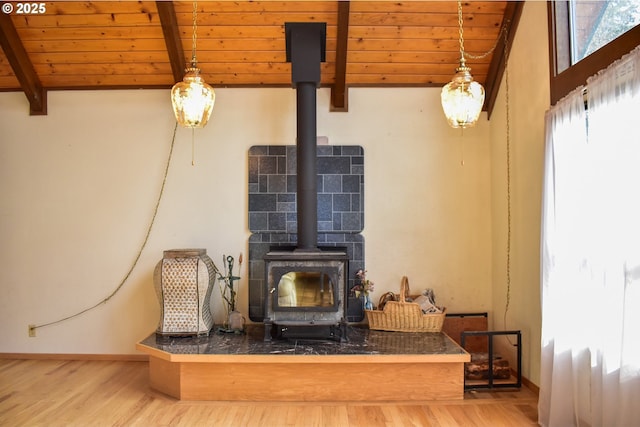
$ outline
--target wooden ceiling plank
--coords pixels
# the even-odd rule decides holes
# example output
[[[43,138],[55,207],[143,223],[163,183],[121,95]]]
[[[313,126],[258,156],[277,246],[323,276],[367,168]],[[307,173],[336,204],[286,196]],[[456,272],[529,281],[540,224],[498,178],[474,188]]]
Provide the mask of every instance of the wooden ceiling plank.
[[[155,1],[92,1],[50,1],[45,3],[47,14],[62,15],[78,15],[101,14],[120,14],[124,13],[137,14],[147,14],[152,13],[155,9]]]
[[[89,52],[99,56],[105,52],[134,52],[159,51],[166,52],[166,46],[163,39],[115,39],[93,40],[66,40],[48,41],[44,40],[40,42],[30,41],[25,41],[23,44],[26,50],[31,53],[56,53]]]
[[[16,28],[54,28],[95,27],[108,26],[112,27],[125,26],[154,26],[158,24],[158,19],[157,14],[150,13],[146,14],[138,13],[120,13],[116,14],[96,14],[74,15],[56,15],[52,14],[30,15],[16,21]],[[124,2],[128,4],[134,2]]]
[[[277,39],[263,39],[241,40],[237,39],[221,40],[208,40],[198,39],[198,55],[206,51],[242,51],[248,49],[258,51],[285,52],[285,42],[284,38],[279,38]],[[327,52],[336,50],[336,40],[328,39],[326,41],[326,48]]]
[[[47,93],[42,85],[38,76],[19,37],[10,15],[2,13],[0,16],[0,43],[17,79],[29,102],[30,106],[30,115],[47,115]]]
[[[136,75],[76,75],[42,76],[42,81],[50,90],[71,89],[94,89],[98,87],[101,89],[118,88],[123,89],[132,88],[169,88],[173,85],[171,73],[166,74]]]
[[[369,26],[373,25],[392,26],[413,26],[436,27],[458,27],[458,19],[457,14],[430,14],[408,13],[398,13],[394,14],[388,13],[355,13],[351,12],[351,19],[352,25],[360,25]],[[502,18],[502,14],[465,14],[465,25],[469,26],[488,27],[494,28],[499,26]]]
[[[393,39],[356,39],[350,38],[349,51],[379,51],[402,52],[457,52],[459,57],[459,43],[458,39]],[[465,39],[465,50],[472,52],[485,52],[491,48],[494,44],[495,40],[469,40]],[[454,70],[458,65],[457,61],[451,64]],[[470,64],[476,60],[471,60]]]
[[[348,74],[380,74],[391,75],[395,74],[406,75],[412,75],[433,74],[448,75],[450,80],[452,74],[450,64],[433,64],[421,62],[419,63],[378,63],[374,64],[362,63],[349,63],[347,69]],[[487,74],[488,64],[478,64],[472,71],[474,75]]]
[[[92,75],[96,76],[107,75],[142,75],[165,74],[171,74],[170,66],[166,63],[153,63],[144,62],[140,63],[131,63],[125,64],[105,63],[101,64],[91,63],[82,64],[83,75]],[[46,75],[61,76],[65,75],[70,76],[77,75],[78,64],[42,64],[35,67],[42,81]]]
[[[494,108],[500,83],[505,71],[505,61],[508,57],[524,5],[524,1],[511,1],[506,6],[502,25],[505,29],[507,37],[507,45],[505,49],[505,42],[504,35],[501,33],[490,63],[485,82],[485,91],[486,93],[485,106],[489,119]],[[506,59],[505,56],[505,51],[506,49]]]
[[[399,2],[393,1],[356,1],[353,6],[353,12],[402,13],[413,13],[434,14],[451,13],[456,14],[456,3],[451,1],[403,1]],[[498,13],[502,14],[505,6],[505,2],[495,1],[480,2],[476,1],[466,2],[465,0],[464,5],[465,13],[483,13],[485,14]]]
[[[101,27],[76,27],[54,28],[23,28],[19,29],[19,34],[23,42],[29,41],[56,40],[72,40],[89,39],[96,40],[101,39],[105,40],[112,39],[154,39],[163,38],[161,30],[158,26],[121,26],[115,27],[103,26]]]
[[[175,82],[182,81],[186,66],[184,52],[182,45],[180,31],[177,21],[174,5],[172,1],[157,1],[156,3],[161,25],[172,71]]]
[[[164,63],[168,64],[166,51],[146,51],[124,52],[89,52],[85,51],[79,52],[30,52],[30,59],[36,68],[40,64],[52,64],[56,65],[63,64],[120,64],[150,62],[153,63]]]
[[[328,12],[335,13],[337,8],[335,0],[325,1],[310,0],[296,1],[289,0],[281,1],[275,1],[271,0],[263,1],[234,1],[223,0],[219,1],[198,1],[198,14],[206,13],[214,10],[218,13],[240,12],[245,13],[254,13],[259,14],[296,11],[317,13],[318,12]],[[192,3],[180,1],[176,3],[176,9],[178,13],[191,13]]]
[[[10,91],[17,86],[19,87],[19,83],[14,75],[12,74],[13,75],[5,76],[0,76],[0,91],[4,91],[6,90]]]
[[[412,51],[369,51],[365,50],[357,51],[351,50],[349,53],[349,63],[414,63],[437,64],[448,64],[452,73],[456,67],[453,65],[459,62],[459,52],[448,52],[444,51],[434,52]],[[490,58],[474,60],[472,64],[475,68],[476,64],[489,64]]]
[[[350,30],[350,37],[356,39],[360,38],[367,39],[423,39],[427,38],[446,39],[452,39],[457,40],[459,36],[459,29],[456,27],[440,26],[428,27],[414,25],[396,26],[365,26],[351,25]],[[496,39],[499,29],[494,27],[470,27],[464,29],[464,33],[465,39],[487,39],[493,41]]]
[[[335,82],[331,89],[331,100],[330,111],[337,112],[348,112],[348,90],[346,86],[346,77],[348,46],[349,18],[350,1],[338,0],[338,19],[335,65]]]
[[[208,26],[280,26],[287,22],[324,22],[328,25],[337,25],[336,18],[336,11],[330,12],[293,12],[271,13],[250,13],[234,12],[226,13],[202,12],[198,14],[199,25]],[[192,13],[181,13],[177,12],[176,14],[179,23],[183,25],[191,25]]]

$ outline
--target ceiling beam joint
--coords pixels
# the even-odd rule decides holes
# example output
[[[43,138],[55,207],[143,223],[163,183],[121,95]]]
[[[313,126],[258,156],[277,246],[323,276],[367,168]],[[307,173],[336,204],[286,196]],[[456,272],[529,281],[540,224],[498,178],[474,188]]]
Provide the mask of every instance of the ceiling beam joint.
[[[497,42],[488,71],[485,83],[485,88],[487,96],[484,108],[487,112],[487,116],[489,119],[495,105],[498,91],[505,71],[506,63],[508,59],[518,25],[521,16],[524,3],[523,1],[508,1],[506,7],[501,28],[506,32],[506,39],[507,45],[505,49],[505,37],[501,30],[499,34],[500,39]]]
[[[174,5],[172,1],[156,1],[157,9],[161,24],[168,55],[170,62],[175,83],[176,82],[182,81],[186,67],[186,63],[175,10]]]
[[[349,14],[350,8],[350,1],[338,0],[338,7],[337,32],[335,71],[335,78],[334,83],[331,88],[331,104],[330,111],[335,112],[348,112],[348,89],[346,86],[346,72],[348,45]]]
[[[32,63],[17,32],[10,15],[4,13],[0,13],[0,44],[10,65],[26,96],[30,105],[30,115],[47,115],[47,92],[43,87]]]

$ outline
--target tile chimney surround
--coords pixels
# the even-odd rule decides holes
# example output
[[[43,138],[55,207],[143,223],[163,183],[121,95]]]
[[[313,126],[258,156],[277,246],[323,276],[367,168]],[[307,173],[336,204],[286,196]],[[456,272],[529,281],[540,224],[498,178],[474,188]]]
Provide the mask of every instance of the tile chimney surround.
[[[250,148],[248,153],[249,171],[248,187],[249,206],[248,219],[251,235],[249,241],[249,316],[252,321],[262,322],[264,315],[265,264],[263,259],[272,249],[294,250],[297,242],[296,165],[296,145],[258,145]],[[355,285],[355,273],[360,269],[364,269],[364,237],[360,234],[364,225],[364,149],[360,146],[317,145],[317,197],[318,247],[323,250],[343,250],[348,256],[347,290]],[[362,302],[350,293],[347,302],[347,321],[358,322],[363,319]]]

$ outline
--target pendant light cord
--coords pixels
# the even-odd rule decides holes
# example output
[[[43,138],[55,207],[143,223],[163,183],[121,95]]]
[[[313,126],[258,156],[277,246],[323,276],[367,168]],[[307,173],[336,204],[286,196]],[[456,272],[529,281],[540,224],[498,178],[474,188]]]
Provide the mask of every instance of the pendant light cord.
[[[151,220],[147,229],[145,237],[141,246],[131,266],[124,277],[119,284],[111,294],[99,302],[79,312],[61,319],[43,324],[30,326],[30,330],[34,330],[40,328],[60,323],[72,319],[96,308],[101,305],[106,303],[120,291],[137,265],[140,258],[146,246],[157,215],[164,191],[172,156],[178,125],[176,121],[173,133],[169,153],[167,160],[161,187],[155,206]]]
[[[462,65],[465,61],[464,45],[463,30],[463,21],[462,8],[462,4],[460,0],[458,0],[457,5],[458,16],[459,34],[459,38],[460,58],[461,63]]]
[[[194,69],[197,65],[196,53],[197,37],[197,1],[194,1],[193,4],[192,19],[193,23],[192,42],[192,66]]]
[[[506,52],[507,30],[510,20],[507,20],[502,26],[494,44],[489,50],[481,54],[476,55],[468,53],[464,49],[463,26],[463,21],[462,6],[461,1],[458,1],[458,14],[459,36],[459,45],[461,57],[461,61],[465,61],[467,59],[483,59],[493,53],[497,46],[500,39],[504,34],[505,44],[505,54]]]

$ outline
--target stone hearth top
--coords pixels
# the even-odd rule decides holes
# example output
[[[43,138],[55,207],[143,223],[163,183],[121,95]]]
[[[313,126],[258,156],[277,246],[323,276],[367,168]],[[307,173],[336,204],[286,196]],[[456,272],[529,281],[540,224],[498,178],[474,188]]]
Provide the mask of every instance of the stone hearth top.
[[[264,341],[264,326],[260,324],[249,324],[244,334],[218,334],[215,327],[209,336],[191,337],[168,337],[152,334],[140,342],[141,346],[176,355],[284,355],[428,355],[469,356],[466,352],[444,333],[415,333],[376,331],[357,325],[348,325],[348,342],[342,343],[333,340],[292,338],[279,340],[275,339],[269,342]]]

